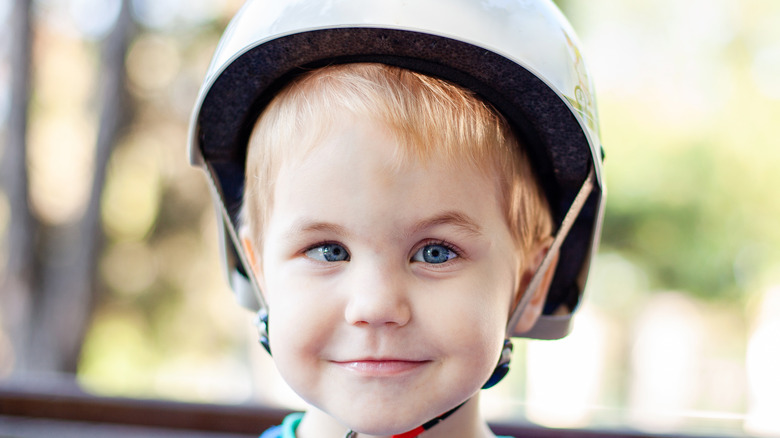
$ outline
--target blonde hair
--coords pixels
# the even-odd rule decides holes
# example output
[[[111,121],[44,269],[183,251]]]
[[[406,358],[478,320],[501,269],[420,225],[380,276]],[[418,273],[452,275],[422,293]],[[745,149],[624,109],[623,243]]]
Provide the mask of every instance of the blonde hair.
[[[243,216],[253,239],[258,242],[262,240],[263,228],[272,208],[275,177],[282,163],[308,152],[344,112],[384,124],[397,138],[400,145],[397,155],[399,164],[412,157],[424,162],[431,159],[444,160],[454,166],[471,165],[495,179],[501,197],[507,225],[524,254],[553,231],[549,206],[533,173],[527,156],[505,119],[493,108],[468,90],[446,81],[397,67],[371,63],[355,63],[330,66],[308,72],[297,78],[275,97],[260,116],[251,135],[248,148]]]

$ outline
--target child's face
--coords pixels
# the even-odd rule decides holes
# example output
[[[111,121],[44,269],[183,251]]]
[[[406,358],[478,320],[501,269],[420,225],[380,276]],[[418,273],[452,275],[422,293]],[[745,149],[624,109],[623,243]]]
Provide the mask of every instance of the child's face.
[[[433,158],[424,165],[411,158],[398,165],[395,159],[396,139],[380,124],[345,116],[301,161],[283,164],[275,183],[273,208],[265,225],[258,276],[269,305],[270,342],[274,360],[285,379],[304,399],[349,427],[368,433],[399,432],[416,427],[470,398],[485,383],[497,363],[520,270],[520,257],[506,224],[495,183],[471,167],[453,168]]]

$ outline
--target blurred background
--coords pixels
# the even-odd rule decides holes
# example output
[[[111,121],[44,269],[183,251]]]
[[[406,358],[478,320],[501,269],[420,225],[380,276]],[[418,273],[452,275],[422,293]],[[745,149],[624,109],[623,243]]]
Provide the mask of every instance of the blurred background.
[[[524,421],[550,427],[639,429],[651,432],[780,436],[780,195],[780,25],[780,2],[768,0],[591,0],[558,2],[578,32],[597,90],[606,160],[608,204],[603,240],[572,335],[560,342],[520,341],[508,381],[485,393],[486,410],[496,421]],[[0,381],[74,379],[89,392],[104,395],[233,404],[246,402],[296,408],[301,404],[286,388],[255,341],[250,314],[237,305],[220,271],[214,214],[204,178],[187,164],[186,139],[189,114],[220,33],[240,5],[238,0],[1,0],[0,13]]]

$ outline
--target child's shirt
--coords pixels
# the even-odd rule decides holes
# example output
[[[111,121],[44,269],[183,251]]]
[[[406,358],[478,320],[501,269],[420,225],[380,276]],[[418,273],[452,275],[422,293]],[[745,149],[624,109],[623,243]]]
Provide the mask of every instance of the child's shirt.
[[[281,425],[274,426],[265,431],[259,438],[296,438],[295,431],[303,416],[303,413],[293,413],[286,416]],[[498,436],[495,438],[511,438],[513,437]]]
[[[295,432],[304,414],[299,412],[287,415],[284,419],[281,425],[274,426],[265,431],[259,438],[296,438]]]

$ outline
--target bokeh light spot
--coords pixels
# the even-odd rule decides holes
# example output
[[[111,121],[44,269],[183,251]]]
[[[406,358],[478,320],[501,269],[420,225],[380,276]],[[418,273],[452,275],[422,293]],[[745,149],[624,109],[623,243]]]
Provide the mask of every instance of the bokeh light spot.
[[[179,51],[172,39],[154,35],[145,35],[138,38],[133,44],[129,51],[126,63],[129,79],[133,86],[143,93],[158,93],[170,85],[180,69]]]
[[[111,161],[103,196],[102,217],[107,233],[120,240],[140,240],[150,232],[157,218],[162,191],[158,155],[155,150],[156,143],[147,137],[139,136],[133,138],[131,143],[124,144],[115,151]]]

